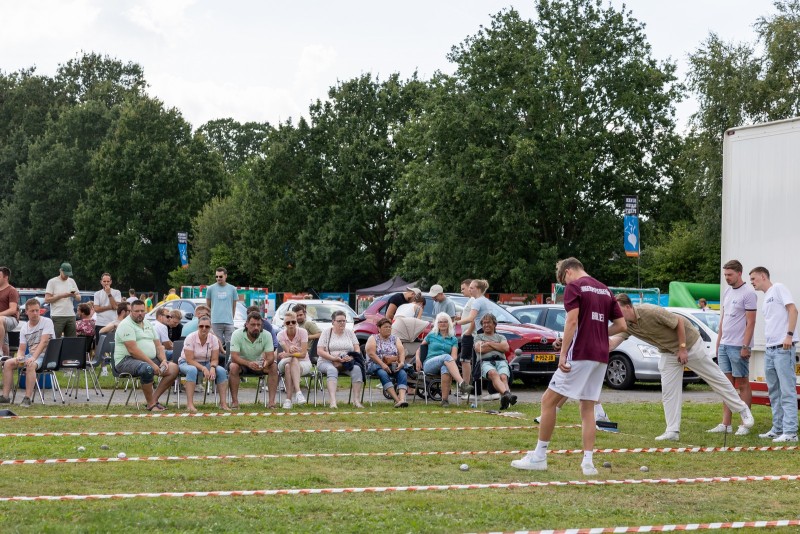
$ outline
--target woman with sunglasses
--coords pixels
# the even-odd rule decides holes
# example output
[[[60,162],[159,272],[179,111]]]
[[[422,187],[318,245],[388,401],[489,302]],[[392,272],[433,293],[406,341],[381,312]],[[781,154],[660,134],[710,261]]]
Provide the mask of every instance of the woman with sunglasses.
[[[194,404],[194,392],[198,374],[201,373],[205,379],[215,381],[218,389],[221,408],[225,411],[229,411],[227,400],[227,390],[228,380],[227,373],[223,366],[219,366],[219,354],[220,344],[219,340],[211,331],[210,317],[204,316],[198,320],[198,330],[192,333],[185,339],[182,353],[178,361],[180,372],[186,376],[185,388],[187,399],[187,411],[196,414],[197,410]]]
[[[288,310],[284,318],[284,328],[277,336],[280,348],[278,354],[278,370],[284,377],[286,393],[286,399],[283,404],[283,409],[292,409],[293,402],[299,405],[305,403],[306,399],[300,389],[300,377],[310,374],[312,366],[308,352],[308,333],[304,328],[299,328],[296,313]]]
[[[421,345],[429,347],[424,362],[421,358],[422,351],[418,350],[416,354],[416,370],[432,375],[441,375],[442,407],[449,406],[450,389],[452,380],[456,381],[459,391],[463,396],[472,393],[473,387],[464,381],[456,363],[458,348],[458,340],[455,336],[452,320],[447,313],[440,313],[435,317],[436,327],[426,337]]]
[[[358,408],[364,408],[360,401],[363,387],[363,373],[361,367],[350,352],[360,353],[360,347],[353,331],[346,328],[346,315],[341,309],[332,313],[332,328],[323,333],[318,343],[317,353],[319,358],[317,363],[318,371],[325,374],[327,378],[327,387],[332,409],[337,408],[336,394],[338,375],[342,373],[350,375],[352,386],[352,404]]]
[[[377,323],[379,333],[369,337],[366,343],[365,349],[370,360],[367,370],[367,374],[379,378],[385,392],[387,392],[395,402],[394,408],[407,408],[409,404],[406,400],[407,386],[407,375],[404,368],[405,360],[405,350],[399,338],[392,334],[392,321],[383,317]],[[397,381],[397,387],[393,384],[392,377]]]

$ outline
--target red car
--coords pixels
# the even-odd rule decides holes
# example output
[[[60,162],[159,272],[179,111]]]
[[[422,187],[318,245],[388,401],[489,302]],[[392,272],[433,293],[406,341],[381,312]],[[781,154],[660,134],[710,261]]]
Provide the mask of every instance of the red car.
[[[526,384],[532,382],[534,377],[552,374],[557,366],[558,352],[552,348],[557,335],[555,331],[537,325],[523,324],[506,310],[492,301],[489,310],[498,320],[497,331],[507,339],[510,348],[506,356],[515,378],[521,378]],[[370,335],[377,333],[376,322],[385,315],[390,295],[385,295],[376,299],[356,320],[354,331],[362,347]],[[430,323],[417,339],[420,343],[431,329],[433,322],[433,300],[426,295],[426,302],[422,318]],[[453,301],[459,314],[468,299],[459,293],[446,295]],[[462,327],[456,326],[456,334],[460,337]]]

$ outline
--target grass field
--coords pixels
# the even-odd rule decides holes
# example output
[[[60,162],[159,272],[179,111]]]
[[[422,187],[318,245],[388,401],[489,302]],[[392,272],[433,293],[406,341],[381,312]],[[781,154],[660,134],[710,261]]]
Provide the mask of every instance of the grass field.
[[[757,481],[686,484],[634,484],[351,494],[173,498],[169,497],[47,502],[0,502],[0,531],[171,531],[360,532],[379,530],[393,532],[459,532],[790,519],[798,518],[800,483],[789,481]],[[583,480],[580,454],[551,454],[547,473],[518,472],[508,464],[521,454],[213,459],[0,466],[0,497],[50,495],[361,487]],[[187,435],[0,437],[2,460],[115,457],[122,450],[129,456],[252,455],[304,453],[361,453],[525,450],[535,445],[536,429],[524,429]],[[518,405],[519,419],[478,412],[446,413],[437,406],[420,404],[399,412],[384,404],[370,410],[381,413],[292,416],[177,417],[78,419],[3,418],[2,433],[133,431],[299,430],[469,426],[474,427],[533,426],[538,405]],[[603,468],[596,480],[800,474],[798,450],[680,453],[597,453],[594,464],[612,463],[611,469]],[[719,405],[685,404],[681,443],[652,441],[664,428],[660,404],[610,404],[605,407],[620,426],[621,433],[598,433],[597,448],[723,446],[723,436],[704,433],[719,420]],[[749,437],[727,437],[727,447],[773,445],[756,435],[769,429],[769,409],[755,406],[756,427]],[[550,449],[580,449],[580,428],[558,428]],[[36,406],[22,415],[54,415],[100,413],[96,408]],[[559,414],[559,426],[578,423],[577,406],[571,402]],[[132,413],[118,406],[107,413]],[[469,464],[469,471],[458,470],[461,463]]]

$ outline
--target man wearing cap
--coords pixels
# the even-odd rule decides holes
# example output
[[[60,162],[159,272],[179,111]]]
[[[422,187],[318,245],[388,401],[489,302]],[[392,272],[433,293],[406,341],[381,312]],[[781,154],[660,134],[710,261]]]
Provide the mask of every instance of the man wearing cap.
[[[74,303],[79,303],[81,297],[76,283],[71,277],[73,273],[71,265],[65,262],[60,265],[59,276],[53,278],[48,281],[45,292],[45,303],[50,304],[50,316],[54,325],[55,337],[76,337],[76,321]]]
[[[452,319],[456,317],[456,308],[454,302],[444,294],[442,285],[436,284],[430,288],[429,293],[434,302],[433,309],[433,313],[434,317],[441,313],[445,313]]]
[[[396,293],[391,296],[388,301],[388,305],[385,317],[393,321],[397,309],[403,304],[413,302],[418,297],[422,295],[421,290],[413,287],[408,287],[405,291]]]

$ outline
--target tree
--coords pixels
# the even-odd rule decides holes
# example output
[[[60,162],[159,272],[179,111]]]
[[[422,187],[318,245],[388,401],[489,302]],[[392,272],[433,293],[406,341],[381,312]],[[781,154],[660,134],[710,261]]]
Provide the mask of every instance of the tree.
[[[231,175],[235,174],[251,157],[264,155],[264,145],[272,128],[268,123],[247,122],[242,124],[230,118],[211,120],[199,128],[198,132],[206,137],[210,145],[214,147],[220,154],[226,169]]]
[[[644,214],[659,213],[659,196],[672,185],[673,162],[680,142],[674,131],[674,103],[679,95],[672,64],[655,62],[641,26],[628,12],[619,12],[595,0],[563,1],[539,0],[537,21],[524,20],[512,9],[493,16],[491,24],[453,49],[448,58],[457,65],[455,75],[437,75],[422,113],[402,131],[401,142],[413,155],[394,198],[400,216],[394,224],[398,234],[394,253],[407,252],[401,266],[411,277],[427,276],[452,287],[466,275],[487,277],[494,286],[517,291],[549,288],[556,258],[573,255],[580,257],[592,273],[604,276],[610,255],[621,248],[621,207],[623,194],[638,193]]]
[[[224,177],[221,161],[201,137],[192,135],[190,126],[175,109],[165,109],[160,101],[144,96],[130,98],[121,105],[119,118],[92,160],[93,184],[89,191],[90,202],[81,203],[75,214],[75,237],[71,243],[76,262],[88,272],[97,273],[109,270],[121,281],[134,287],[165,289],[167,274],[178,264],[176,232],[188,229],[190,221],[207,199],[217,194]]]

